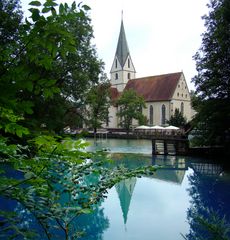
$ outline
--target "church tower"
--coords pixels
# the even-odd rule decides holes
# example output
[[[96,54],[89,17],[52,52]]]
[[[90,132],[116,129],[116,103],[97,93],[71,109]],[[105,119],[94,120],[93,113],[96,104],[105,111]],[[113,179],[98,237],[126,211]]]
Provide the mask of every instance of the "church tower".
[[[129,79],[134,79],[135,77],[135,73],[136,73],[130,54],[127,42],[124,27],[123,20],[122,18],[121,24],[117,47],[114,60],[112,66],[110,73],[111,75],[111,83],[112,87],[116,87],[119,92],[122,92],[125,87],[125,86]]]

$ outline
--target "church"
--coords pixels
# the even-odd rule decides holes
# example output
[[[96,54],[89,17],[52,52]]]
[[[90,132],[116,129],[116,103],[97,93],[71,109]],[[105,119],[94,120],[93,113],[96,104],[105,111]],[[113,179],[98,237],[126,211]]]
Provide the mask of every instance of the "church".
[[[146,104],[146,108],[142,110],[143,115],[146,116],[148,126],[157,125],[164,126],[173,114],[174,116],[175,109],[179,109],[185,118],[190,121],[192,117],[191,100],[189,91],[184,74],[181,72],[169,73],[161,75],[136,78],[136,71],[129,50],[124,27],[123,21],[122,19],[117,46],[110,73],[111,91],[111,97],[114,103],[119,98],[123,91],[131,89],[135,91],[139,96],[143,96]],[[106,126],[108,128],[119,128],[119,118],[117,117],[118,107],[115,103],[109,108],[109,120]],[[138,122],[134,122],[133,125],[137,126]]]

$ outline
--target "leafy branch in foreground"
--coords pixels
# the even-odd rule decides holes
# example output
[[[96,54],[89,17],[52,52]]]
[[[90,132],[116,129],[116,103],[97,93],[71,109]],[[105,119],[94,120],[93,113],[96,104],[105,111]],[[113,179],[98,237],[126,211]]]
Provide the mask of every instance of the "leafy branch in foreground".
[[[124,179],[145,174],[153,174],[155,170],[153,167],[147,167],[130,170],[122,167],[110,168],[105,166],[106,161],[101,159],[105,159],[105,154],[101,152],[94,155],[81,151],[87,144],[81,141],[74,141],[67,138],[61,142],[55,141],[55,137],[47,136],[39,137],[32,142],[39,149],[37,155],[32,159],[21,159],[14,162],[14,168],[24,174],[21,179],[15,179],[13,176],[10,181],[2,177],[0,182],[0,192],[4,197],[15,200],[31,213],[42,228],[44,233],[48,239],[54,239],[58,236],[63,236],[64,239],[68,239],[81,231],[81,229],[75,229],[75,222],[76,218],[83,214],[91,213],[95,209],[97,205],[106,195],[108,189],[112,187],[118,182]],[[4,220],[2,229],[2,236],[6,237],[15,229],[14,222]],[[2,211],[4,217],[9,219],[9,213]],[[21,232],[17,230],[17,235]]]

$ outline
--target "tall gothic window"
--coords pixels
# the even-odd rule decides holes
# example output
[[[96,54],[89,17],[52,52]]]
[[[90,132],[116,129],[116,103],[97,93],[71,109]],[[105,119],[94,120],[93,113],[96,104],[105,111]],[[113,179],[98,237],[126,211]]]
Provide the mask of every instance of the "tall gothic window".
[[[162,109],[161,113],[162,111],[161,122],[163,126],[166,122],[166,108],[164,104],[162,105]]]
[[[117,81],[118,77],[118,73],[115,74],[115,78]]]
[[[117,68],[117,58],[115,61],[115,68]]]
[[[150,105],[149,112],[149,121],[150,125],[153,125],[153,107],[154,106]]]
[[[130,79],[130,73],[128,73],[128,79]]]
[[[128,57],[128,68],[130,68],[130,59]]]
[[[184,104],[185,103],[181,102],[181,114],[184,115]]]

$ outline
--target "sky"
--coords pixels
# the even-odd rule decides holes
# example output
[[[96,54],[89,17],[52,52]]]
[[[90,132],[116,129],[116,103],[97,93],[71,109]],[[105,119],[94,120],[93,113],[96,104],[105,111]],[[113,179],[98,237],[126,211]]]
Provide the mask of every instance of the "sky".
[[[139,1],[131,0],[83,0],[83,3],[91,6],[90,14],[94,31],[94,36],[93,43],[96,47],[98,53],[98,57],[105,63],[105,71],[110,78],[110,71],[114,58],[117,45],[121,22],[122,10],[123,12],[123,19],[127,41],[129,46],[130,54],[136,70],[136,77],[143,77],[169,73],[183,71],[190,90],[196,89],[190,80],[196,75],[195,61],[192,59],[196,52],[200,48],[202,41],[201,34],[205,31],[204,22],[201,17],[208,12],[207,4],[210,0],[143,0]],[[24,12],[28,7],[29,0],[21,0]],[[57,2],[66,2],[71,4],[72,0],[61,1],[57,0]]]

